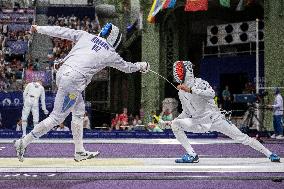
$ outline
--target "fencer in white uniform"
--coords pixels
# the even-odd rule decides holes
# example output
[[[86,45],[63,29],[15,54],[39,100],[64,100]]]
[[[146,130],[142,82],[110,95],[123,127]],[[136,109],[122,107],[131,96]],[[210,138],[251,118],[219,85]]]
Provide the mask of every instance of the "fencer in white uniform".
[[[28,115],[29,117],[30,112],[32,112],[33,120],[33,124],[35,127],[37,123],[38,125],[39,119],[39,98],[41,101],[41,106],[44,113],[46,115],[49,113],[47,109],[46,110],[45,97],[45,91],[41,81],[37,81],[35,82],[31,82],[27,84],[24,90],[23,95],[23,101],[22,120],[22,124],[23,138],[26,134],[27,122]]]
[[[193,72],[193,64],[189,61],[177,61],[173,67],[173,72],[175,80],[181,84],[177,87],[179,90],[178,94],[181,102],[183,111],[177,118],[172,121],[171,128],[176,138],[181,144],[187,152],[181,159],[177,159],[175,163],[197,163],[200,159],[190,144],[185,132],[204,133],[204,132],[215,131],[225,134],[237,142],[247,145],[267,156],[272,162],[280,162],[280,157],[271,152],[258,141],[241,132],[236,126],[226,119],[224,115],[220,111],[214,101],[215,92],[214,91],[207,81],[203,80],[200,78],[195,78]]]
[[[22,139],[15,141],[15,145],[18,158],[22,162],[26,146],[35,139],[40,137],[49,131],[55,126],[63,122],[66,117],[72,112],[72,116],[71,129],[75,146],[75,161],[79,161],[95,157],[100,152],[89,152],[84,149],[83,144],[83,120],[85,112],[85,104],[82,96],[82,92],[90,82],[94,74],[107,67],[112,67],[124,72],[129,73],[139,71],[146,73],[149,68],[149,64],[145,62],[132,63],[124,61],[116,51],[116,49],[120,44],[122,36],[117,27],[111,23],[107,23],[102,29],[99,35],[94,35],[81,30],[75,30],[63,27],[55,26],[39,26],[33,25],[31,31],[55,37],[67,39],[72,41],[76,44],[71,50],[67,56],[63,59],[63,63],[59,69],[56,76],[56,82],[58,89],[55,99],[53,111],[50,113],[49,117],[42,121],[27,135]]]

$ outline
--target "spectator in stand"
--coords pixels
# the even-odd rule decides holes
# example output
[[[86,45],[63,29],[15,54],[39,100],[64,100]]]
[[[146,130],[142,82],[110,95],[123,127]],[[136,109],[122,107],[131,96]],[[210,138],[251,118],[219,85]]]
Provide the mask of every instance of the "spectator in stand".
[[[247,82],[245,85],[245,87],[243,91],[241,92],[244,94],[251,94],[255,93],[255,88],[253,84],[251,83],[253,82]]]
[[[57,127],[56,131],[70,131],[70,130],[66,125],[65,127],[64,123],[62,123],[58,126],[60,127]]]
[[[35,67],[33,68],[35,71],[39,71],[40,69],[40,65],[39,60],[40,59],[36,58],[33,66]]]
[[[131,131],[133,124],[134,118],[132,114],[131,113],[128,117],[128,125],[130,126],[129,128]]]
[[[16,131],[22,131],[22,120],[20,119],[18,119],[16,125]]]
[[[114,130],[119,130],[119,128],[117,128],[119,120],[119,114],[116,114],[114,118],[112,118],[111,123],[111,125],[110,130],[116,129]]]
[[[165,111],[161,113],[160,117],[161,119],[159,121],[159,125],[161,129],[170,129],[171,127],[171,121],[173,120],[173,116],[170,110],[168,109],[165,110]]]
[[[222,107],[223,109],[228,111],[231,110],[231,94],[229,90],[229,87],[230,86],[226,85],[224,91],[223,89],[222,94],[223,105]]]
[[[142,121],[139,117],[139,115],[136,115],[134,119],[133,118],[133,123],[132,124],[134,127],[138,125],[142,125]]]
[[[157,111],[151,111],[151,114],[148,116],[147,117],[146,124],[147,122],[146,127],[146,129],[151,132],[163,132],[163,131],[159,126],[160,116],[157,116],[159,115],[155,112]]]
[[[143,123],[144,117],[145,116],[144,109],[143,108],[140,108],[139,112],[139,116]]]
[[[213,89],[215,93],[214,101],[217,106],[219,107],[220,102],[219,101],[219,92],[217,86],[214,86]]]
[[[123,113],[119,115],[118,120],[119,120],[117,126],[115,127],[123,130],[127,129],[128,125],[128,114],[127,116],[128,111],[127,108],[123,108]]]
[[[148,115],[147,122],[150,123],[158,123],[160,119],[160,116],[155,112],[157,111],[151,111],[151,113],[149,117]]]
[[[163,130],[159,127],[157,123],[148,123],[147,130],[151,132],[163,132]]]

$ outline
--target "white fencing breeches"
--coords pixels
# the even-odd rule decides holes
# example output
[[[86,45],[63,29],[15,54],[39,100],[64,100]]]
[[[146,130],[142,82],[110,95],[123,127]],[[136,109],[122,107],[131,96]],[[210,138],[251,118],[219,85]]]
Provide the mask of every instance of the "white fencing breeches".
[[[186,135],[185,135],[184,131],[198,133],[202,133],[210,131],[215,131],[220,132],[228,136],[237,142],[241,143],[245,145],[248,145],[254,149],[264,154],[268,157],[271,155],[271,152],[267,149],[258,141],[241,132],[235,125],[220,117],[212,123],[206,124],[197,124],[194,120],[190,118],[180,119],[175,119],[172,123],[172,129],[177,139],[189,154],[194,153],[195,153],[188,140]]]
[[[84,151],[82,139],[83,137],[83,116],[85,112],[85,106],[83,98],[81,93],[85,89],[86,85],[86,80],[84,76],[68,67],[64,65],[64,69],[60,69],[57,74],[56,83],[57,81],[58,90],[55,99],[54,106],[53,110],[49,116],[49,117],[40,122],[31,132],[31,133],[24,138],[24,145],[28,145],[34,138],[38,138],[50,131],[53,127],[58,125],[63,122],[68,115],[72,112],[72,124],[71,128],[75,145],[75,150]]]

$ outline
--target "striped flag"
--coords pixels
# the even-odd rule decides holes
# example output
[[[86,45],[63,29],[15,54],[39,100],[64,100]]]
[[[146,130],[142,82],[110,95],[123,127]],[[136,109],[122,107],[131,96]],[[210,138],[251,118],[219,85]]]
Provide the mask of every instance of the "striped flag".
[[[204,11],[208,10],[208,0],[186,0],[185,9],[183,10],[188,11]]]
[[[175,6],[176,2],[176,0],[164,0],[163,5],[163,9],[172,8]]]
[[[161,0],[154,0],[150,11],[148,15],[147,21],[151,23],[154,23],[155,21],[155,17],[157,13],[161,10],[163,5]]]

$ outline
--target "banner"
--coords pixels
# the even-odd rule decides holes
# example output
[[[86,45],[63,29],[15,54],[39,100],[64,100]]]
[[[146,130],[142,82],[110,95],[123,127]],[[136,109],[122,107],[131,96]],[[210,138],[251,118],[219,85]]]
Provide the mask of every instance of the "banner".
[[[24,79],[26,83],[32,82],[34,81],[41,80],[43,84],[43,86],[51,86],[52,84],[52,72],[51,70],[45,71],[34,71],[26,70],[24,73]]]
[[[8,27],[9,31],[15,31],[13,32],[17,31],[15,32],[20,31],[29,31],[31,26],[30,24],[8,24]]]
[[[2,12],[7,14],[12,13],[25,13],[34,14],[35,13],[35,9],[14,9],[16,10],[12,9],[3,8],[2,11]]]
[[[6,42],[7,48],[9,49],[9,53],[14,54],[26,54],[26,53],[28,50],[28,43],[27,41],[23,41],[19,40],[15,41],[10,40]]]

